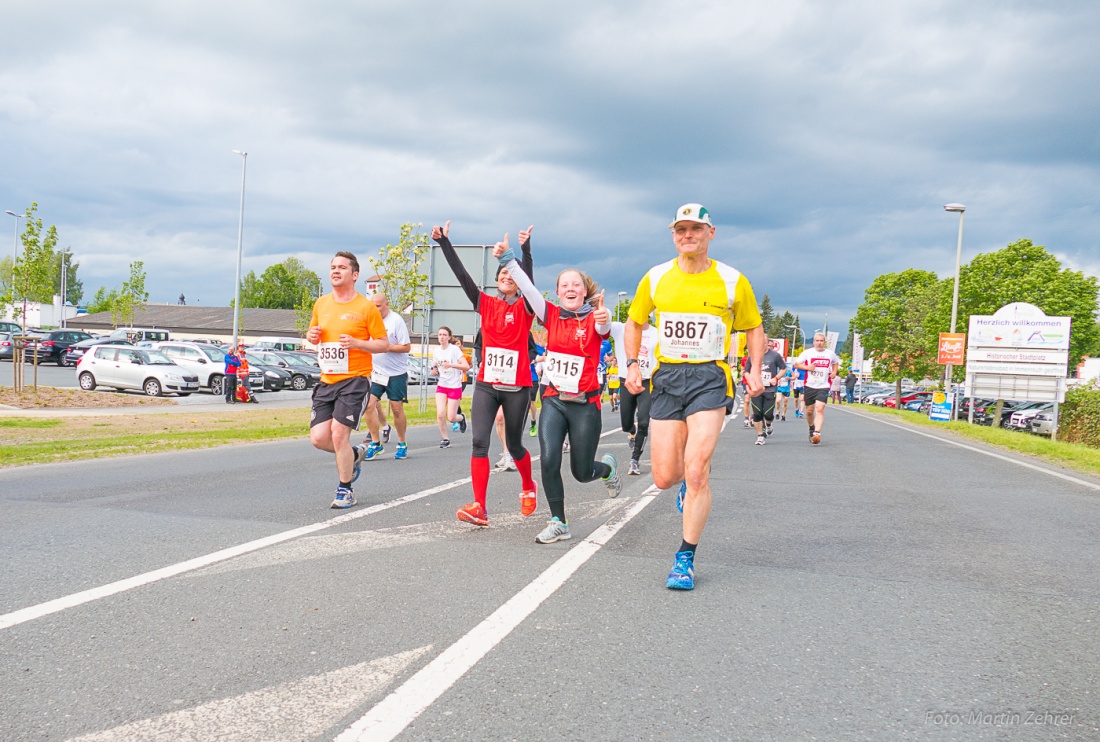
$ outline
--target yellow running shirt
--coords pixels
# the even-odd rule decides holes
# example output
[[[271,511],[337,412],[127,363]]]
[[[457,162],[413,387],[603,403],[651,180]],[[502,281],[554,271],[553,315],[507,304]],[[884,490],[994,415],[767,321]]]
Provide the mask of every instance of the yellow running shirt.
[[[656,352],[657,364],[696,363],[716,362],[726,372],[728,388],[732,394],[732,379],[726,359],[730,349],[730,333],[735,330],[742,331],[758,327],[762,321],[751,285],[738,270],[712,259],[708,270],[695,274],[685,273],[679,268],[677,258],[649,269],[639,284],[629,311],[629,318],[640,325],[646,324],[651,313],[655,310],[658,341]]]
[[[315,301],[309,326],[320,326],[321,337],[318,343],[318,358],[322,371],[322,382],[328,384],[336,383],[356,376],[369,377],[372,371],[372,354],[358,349],[343,349],[339,347],[339,335],[346,334],[360,340],[367,340],[388,337],[379,309],[369,299],[357,293],[352,300],[344,303],[336,302],[330,294],[322,296]]]

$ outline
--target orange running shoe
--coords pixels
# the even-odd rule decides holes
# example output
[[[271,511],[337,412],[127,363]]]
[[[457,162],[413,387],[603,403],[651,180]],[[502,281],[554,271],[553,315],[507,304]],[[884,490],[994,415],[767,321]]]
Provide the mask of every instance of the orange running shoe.
[[[478,503],[467,503],[464,507],[459,509],[456,514],[458,520],[480,526],[488,526],[487,514],[484,508]]]
[[[816,445],[820,443],[821,439],[821,433],[815,430],[811,437],[811,442]]]
[[[529,516],[535,512],[537,508],[537,483],[534,483],[534,489],[530,491],[523,490],[520,497],[521,507],[521,514],[525,517]]]

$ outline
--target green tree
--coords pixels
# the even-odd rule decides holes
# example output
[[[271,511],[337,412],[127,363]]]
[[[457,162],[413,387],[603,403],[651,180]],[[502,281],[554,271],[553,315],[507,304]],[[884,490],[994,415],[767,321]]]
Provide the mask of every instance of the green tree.
[[[865,352],[875,357],[874,378],[896,381],[897,398],[900,398],[901,378],[908,376],[919,378],[934,372],[936,368],[936,355],[939,327],[936,321],[936,311],[943,293],[943,286],[934,273],[912,269],[898,273],[883,274],[876,278],[865,292],[864,299],[851,323],[854,332],[860,332]]]
[[[775,314],[769,294],[764,294],[759,303],[759,311],[765,333],[770,337],[774,337],[776,312]]]
[[[319,289],[320,280],[316,273],[306,268],[300,260],[291,256],[281,263],[269,266],[258,279],[254,272],[250,272],[242,279],[241,292],[241,307],[295,309],[298,305],[304,291],[316,296]]]
[[[89,313],[94,313],[111,311],[118,300],[118,292],[116,288],[109,291],[104,287],[100,287],[96,292],[87,307]]]
[[[414,232],[423,224],[404,223],[400,228],[399,240],[396,245],[388,244],[379,250],[379,258],[368,258],[370,266],[378,275],[392,308],[396,311],[421,317],[433,302],[428,290],[429,284],[428,275],[420,269],[430,251],[427,234]]]
[[[1003,306],[1015,302],[1027,302],[1038,307],[1049,316],[1068,316],[1072,318],[1070,346],[1070,366],[1077,364],[1082,355],[1095,355],[1100,349],[1100,327],[1097,323],[1098,299],[1098,278],[1062,268],[1060,261],[1042,246],[1034,245],[1030,239],[1021,239],[996,252],[979,254],[960,270],[959,306],[957,328],[961,331],[967,331],[970,315],[990,315]],[[941,331],[949,331],[951,294],[948,287],[946,298],[941,301],[937,312]]]
[[[55,252],[52,269],[54,278],[53,295],[61,296],[61,279],[63,267],[67,267],[67,277],[64,301],[75,306],[83,299],[83,284],[77,276],[77,272],[80,264],[72,258],[72,253],[70,247]]]
[[[56,227],[52,225],[45,229],[42,220],[36,217],[38,205],[33,201],[31,205],[26,211],[25,229],[21,236],[22,253],[15,262],[14,273],[15,298],[41,302],[51,302],[54,294],[53,266],[55,261],[55,249],[58,239]]]
[[[115,301],[112,306],[112,319],[116,327],[120,324],[127,324],[132,326],[136,310],[143,309],[149,297],[145,285],[146,275],[142,261],[132,261],[129,266],[130,274],[128,281],[124,281]]]

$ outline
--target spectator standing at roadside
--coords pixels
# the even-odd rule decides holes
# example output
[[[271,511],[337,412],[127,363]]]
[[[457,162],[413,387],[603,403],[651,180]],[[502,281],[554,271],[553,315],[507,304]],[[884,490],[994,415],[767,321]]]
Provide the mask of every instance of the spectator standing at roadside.
[[[224,359],[225,365],[223,383],[226,404],[232,404],[236,403],[237,380],[237,374],[241,364],[236,348],[231,346],[226,350]]]
[[[850,404],[854,403],[854,392],[858,379],[858,378],[852,369],[849,370],[844,383],[846,400]]]

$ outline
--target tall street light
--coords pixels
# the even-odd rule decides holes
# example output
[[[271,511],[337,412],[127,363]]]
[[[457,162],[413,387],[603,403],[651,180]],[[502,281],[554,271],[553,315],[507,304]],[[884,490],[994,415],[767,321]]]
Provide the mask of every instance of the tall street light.
[[[15,218],[15,225],[13,247],[13,272],[14,270],[14,263],[18,256],[18,219],[26,217],[26,214],[17,214],[8,209],[5,213]]]
[[[240,291],[243,248],[243,225],[247,160],[248,153],[240,150],[231,150],[242,157],[242,177],[238,237],[238,252],[236,266],[236,274],[232,347],[236,348],[239,341],[238,337],[240,325]]]
[[[807,345],[806,335],[804,331],[799,325],[784,325],[784,327],[790,329],[794,330],[798,330],[802,335],[803,339],[803,348],[805,349]],[[792,346],[794,338],[792,332]],[[793,353],[793,347],[792,349],[792,355]]]
[[[949,212],[958,212],[959,220],[953,294],[950,332],[955,334],[957,316],[960,276],[961,252],[962,247],[964,214],[966,209],[965,205],[958,203],[950,203],[944,206],[945,210]],[[952,365],[947,364],[945,370],[945,392],[950,394]]]

